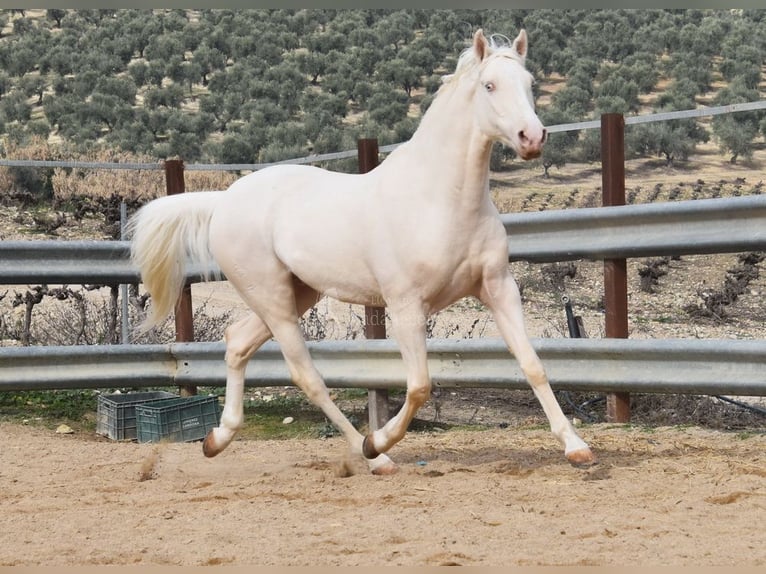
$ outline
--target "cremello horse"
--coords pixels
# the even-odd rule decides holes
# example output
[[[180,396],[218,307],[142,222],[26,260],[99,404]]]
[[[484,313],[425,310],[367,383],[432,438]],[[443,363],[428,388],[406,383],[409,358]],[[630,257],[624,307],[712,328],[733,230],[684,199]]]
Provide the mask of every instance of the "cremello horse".
[[[429,315],[466,296],[476,297],[489,308],[503,337],[524,372],[571,464],[591,464],[595,457],[562,412],[526,333],[519,290],[509,271],[507,235],[489,195],[489,159],[493,142],[501,141],[526,160],[539,156],[547,133],[534,111],[530,74],[525,68],[528,40],[523,29],[511,46],[495,46],[478,30],[471,46],[460,56],[455,73],[447,77],[410,141],[398,147],[374,170],[364,175],[342,174],[307,166],[277,165],[243,176],[223,192],[201,192],[158,198],[142,208],[131,221],[133,259],[152,298],[147,328],[170,314],[185,281],[185,260],[206,264],[212,257],[253,313],[228,328],[225,335],[227,375],[225,403],[219,427],[212,430],[203,442],[203,453],[211,458],[227,447],[243,423],[244,372],[249,359],[272,335],[278,342],[294,382],[346,437],[352,453],[366,458],[373,474],[395,473],[396,466],[385,453],[403,438],[414,415],[429,397],[431,385],[427,364],[426,320]],[[325,294],[351,304],[386,305],[407,371],[406,399],[401,409],[381,428],[363,437],[332,401],[322,377],[313,364],[299,326],[299,318]]]

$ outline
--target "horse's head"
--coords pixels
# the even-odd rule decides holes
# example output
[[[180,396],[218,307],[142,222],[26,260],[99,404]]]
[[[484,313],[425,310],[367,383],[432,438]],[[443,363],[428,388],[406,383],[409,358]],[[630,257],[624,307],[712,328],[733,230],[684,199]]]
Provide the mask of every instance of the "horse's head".
[[[546,131],[534,110],[532,91],[533,76],[526,70],[525,65],[528,43],[526,31],[521,30],[511,46],[493,47],[481,30],[475,33],[471,50],[478,66],[478,85],[474,95],[474,107],[478,124],[483,133],[494,141],[499,141],[513,149],[522,159],[527,160],[540,156],[546,136]]]

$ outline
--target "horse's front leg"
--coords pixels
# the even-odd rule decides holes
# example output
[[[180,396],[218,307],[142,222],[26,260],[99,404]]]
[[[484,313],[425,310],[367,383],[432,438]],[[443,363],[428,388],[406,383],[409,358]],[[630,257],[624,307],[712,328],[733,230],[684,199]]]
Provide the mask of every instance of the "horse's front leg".
[[[405,436],[408,427],[417,412],[430,396],[431,384],[427,363],[426,332],[425,328],[426,318],[422,311],[410,308],[405,311],[391,310],[394,334],[407,370],[407,386],[405,402],[397,414],[393,417],[381,428],[367,435],[363,444],[363,454],[369,459],[373,459],[381,453],[385,453]]]
[[[578,435],[562,411],[550,386],[544,367],[532,345],[527,334],[523,316],[521,299],[518,287],[506,266],[502,271],[485,278],[480,293],[480,299],[489,308],[502,335],[511,352],[516,358],[533,391],[541,405],[548,419],[553,433],[565,448],[565,457],[574,465],[587,465],[595,463],[595,458],[589,447]]]
[[[216,456],[229,445],[244,422],[243,401],[245,378],[245,371],[248,361],[261,345],[271,337],[271,333],[264,323],[255,313],[229,326],[225,331],[226,351],[225,359],[227,368],[226,390],[224,406],[219,425],[210,431],[203,442],[203,451],[206,457]]]

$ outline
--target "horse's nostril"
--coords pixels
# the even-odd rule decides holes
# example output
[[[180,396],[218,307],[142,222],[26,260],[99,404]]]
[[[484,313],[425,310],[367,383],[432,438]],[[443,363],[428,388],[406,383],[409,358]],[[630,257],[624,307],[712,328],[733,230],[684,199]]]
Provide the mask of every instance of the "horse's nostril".
[[[519,141],[523,143],[524,143],[527,141],[527,137],[524,131],[522,130],[518,132]]]

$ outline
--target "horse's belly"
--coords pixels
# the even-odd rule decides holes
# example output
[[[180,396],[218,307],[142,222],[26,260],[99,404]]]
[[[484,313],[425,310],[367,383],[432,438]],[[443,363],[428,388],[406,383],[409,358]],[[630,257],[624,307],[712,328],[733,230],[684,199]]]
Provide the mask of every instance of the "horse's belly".
[[[369,282],[355,280],[351,279],[316,275],[304,272],[293,273],[302,281],[318,292],[322,294],[343,302],[355,304],[374,306],[384,306],[385,304],[379,290],[376,285]]]
[[[281,253],[280,258],[292,273],[302,281],[320,293],[344,302],[368,305],[383,305],[379,285],[367,267],[358,257],[347,256],[337,251],[315,250],[307,246],[299,249],[294,249],[287,253]]]

